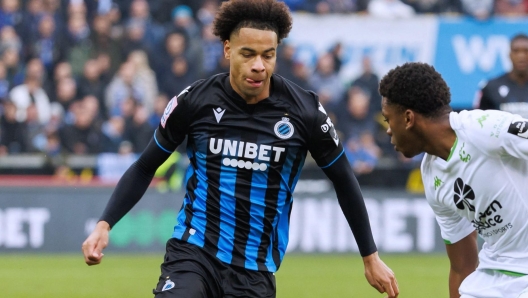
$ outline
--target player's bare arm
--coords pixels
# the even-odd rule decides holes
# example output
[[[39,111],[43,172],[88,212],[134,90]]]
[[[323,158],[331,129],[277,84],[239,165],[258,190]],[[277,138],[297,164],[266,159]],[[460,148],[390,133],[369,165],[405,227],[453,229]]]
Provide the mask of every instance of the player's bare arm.
[[[463,280],[477,268],[478,264],[477,232],[474,232],[454,244],[446,244],[446,249],[450,262],[449,285],[450,298],[456,298],[460,297],[458,289]]]
[[[95,265],[100,264],[104,255],[102,252],[106,247],[108,245],[110,226],[107,222],[103,221],[99,221],[95,228],[89,236],[82,245],[82,249],[84,257],[86,264],[90,265]]]
[[[379,258],[370,227],[368,215],[359,185],[346,156],[341,156],[329,167],[322,169],[330,180],[331,180],[334,186],[339,203],[344,215],[348,222],[354,235],[364,262],[366,277],[369,283],[381,293],[386,292],[390,298],[397,297],[399,293],[398,286],[393,271]]]
[[[368,256],[363,257],[363,260],[365,268],[365,275],[370,285],[377,289],[381,293],[387,293],[387,297],[392,298],[398,297],[399,293],[399,289],[398,284],[393,271],[380,259],[377,252],[376,252]]]
[[[171,154],[159,148],[153,138],[136,162],[126,171],[119,181],[104,211],[102,216],[93,231],[83,244],[82,249],[85,261],[89,265],[98,265],[102,260],[103,255],[102,250],[108,246],[110,229],[140,200],[150,184],[156,170]]]

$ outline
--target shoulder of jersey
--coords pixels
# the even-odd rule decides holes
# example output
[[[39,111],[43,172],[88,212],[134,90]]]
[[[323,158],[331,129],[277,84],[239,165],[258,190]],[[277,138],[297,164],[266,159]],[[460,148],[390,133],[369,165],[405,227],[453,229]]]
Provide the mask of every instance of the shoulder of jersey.
[[[182,91],[178,96],[179,99],[182,99],[194,101],[207,98],[207,96],[200,96],[205,92],[210,92],[209,88],[216,82],[221,79],[217,75],[205,79],[201,79],[196,81]]]
[[[297,96],[292,96],[292,99],[306,103],[310,103],[310,101],[312,102],[314,107],[317,107],[316,95],[314,91],[304,89],[291,81],[279,75],[274,75],[279,78],[282,82],[284,88],[282,89],[285,89],[293,95],[299,95]]]

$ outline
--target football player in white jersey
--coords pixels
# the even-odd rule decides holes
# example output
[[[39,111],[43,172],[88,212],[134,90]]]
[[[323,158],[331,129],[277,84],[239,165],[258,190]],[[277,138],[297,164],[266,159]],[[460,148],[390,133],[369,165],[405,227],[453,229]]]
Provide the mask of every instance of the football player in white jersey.
[[[387,132],[395,149],[407,157],[412,157],[424,152],[421,170],[426,197],[436,216],[450,261],[449,284],[450,297],[475,298],[524,298],[528,291],[528,120],[517,115],[495,110],[478,110],[453,112],[450,106],[450,90],[441,76],[432,66],[422,63],[407,63],[390,70],[380,82],[380,93],[382,97],[382,113],[388,125]],[[483,247],[478,251],[477,235],[483,239]]]

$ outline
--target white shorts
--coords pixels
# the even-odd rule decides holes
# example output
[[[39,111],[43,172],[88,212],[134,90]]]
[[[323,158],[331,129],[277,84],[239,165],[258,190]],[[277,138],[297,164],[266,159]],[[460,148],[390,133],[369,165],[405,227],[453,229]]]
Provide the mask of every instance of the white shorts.
[[[522,276],[515,276],[507,275],[495,270],[485,269],[478,269],[463,280],[459,290],[462,298],[528,298],[528,275]]]

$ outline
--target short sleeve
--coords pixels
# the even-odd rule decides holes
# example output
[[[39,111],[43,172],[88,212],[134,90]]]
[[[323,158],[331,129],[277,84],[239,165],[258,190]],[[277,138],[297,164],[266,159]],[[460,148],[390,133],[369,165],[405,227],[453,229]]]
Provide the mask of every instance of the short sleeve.
[[[478,118],[471,120],[472,130],[467,132],[472,134],[476,146],[481,149],[487,154],[493,156],[510,156],[519,159],[528,160],[528,119],[522,118],[521,116],[501,111],[487,110],[489,111],[482,111],[478,114]]]
[[[442,237],[447,244],[452,244],[457,242],[464,238],[468,235],[475,231],[473,224],[466,219],[457,214],[455,211],[449,209],[449,208],[436,205],[430,204],[435,214],[437,222],[440,228],[441,234]]]
[[[309,144],[308,148],[312,156],[318,165],[323,168],[330,166],[344,152],[343,147],[340,141],[335,128],[332,122],[324,108],[319,102],[318,104],[318,109],[315,116],[315,119],[310,136]]]

